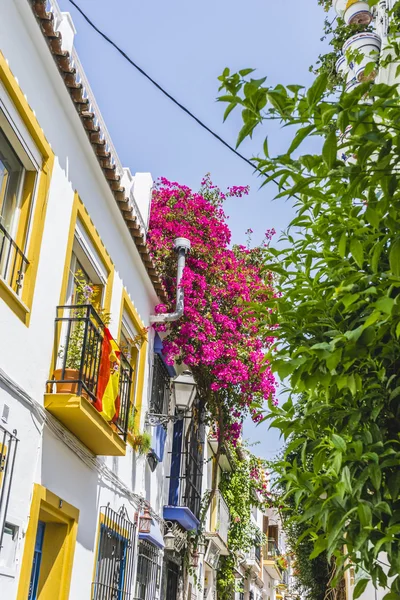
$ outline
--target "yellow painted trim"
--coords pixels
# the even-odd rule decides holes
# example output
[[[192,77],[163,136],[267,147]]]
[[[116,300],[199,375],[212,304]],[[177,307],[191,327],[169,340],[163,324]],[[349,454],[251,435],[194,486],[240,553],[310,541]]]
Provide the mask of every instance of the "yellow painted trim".
[[[77,192],[75,192],[71,215],[63,274],[60,294],[59,305],[65,305],[69,277],[71,260],[75,234],[76,224],[79,219],[105,266],[107,271],[107,280],[104,299],[104,310],[107,314],[110,312],[114,274],[114,265],[93,223],[86,209]],[[49,374],[49,380],[53,379],[54,366],[59,344],[59,337],[55,339]],[[60,329],[59,335],[62,333]]]
[[[13,291],[4,281],[0,281],[0,297],[26,326],[29,326],[43,234],[48,202],[48,193],[54,162],[54,154],[34,114],[8,65],[4,56],[0,51],[0,79],[8,93],[15,107],[33,139],[42,156],[43,161],[42,167],[36,178],[27,174],[27,180],[24,185],[24,197],[17,237],[19,247],[24,251],[29,263],[24,279],[21,296],[17,296]],[[35,178],[37,187],[35,204],[31,220],[31,230],[27,231],[31,204],[35,185]],[[29,241],[28,249],[23,248],[27,234]]]
[[[109,313],[111,304],[112,291],[114,276],[114,265],[90,217],[88,212],[80,198],[77,192],[75,192],[67,244],[67,248],[63,274],[59,305],[63,305],[65,301],[69,277],[69,272],[72,254],[76,224],[79,219],[83,226],[97,252],[102,260],[107,271],[107,280],[104,301],[104,311]]]
[[[47,551],[49,552],[47,564],[48,576],[46,583],[42,588],[38,596],[38,600],[68,600],[69,594],[75,548],[79,516],[79,510],[39,484],[34,484],[29,521],[26,535],[18,589],[17,600],[25,600],[28,596],[38,522],[47,518],[49,523],[56,523],[65,526],[65,534],[58,540],[61,551],[55,556],[51,557],[51,541],[48,539]],[[52,577],[52,569],[56,570]]]
[[[137,411],[135,417],[135,432],[138,433],[140,427],[140,423],[143,401],[143,395],[145,376],[146,361],[148,346],[148,334],[146,333],[141,347],[139,351],[138,366],[138,371],[136,379],[136,386],[134,392],[134,405]],[[124,287],[122,294],[118,334],[118,344],[120,342],[123,312],[126,311],[138,331],[144,330],[144,324],[140,318],[132,301]]]

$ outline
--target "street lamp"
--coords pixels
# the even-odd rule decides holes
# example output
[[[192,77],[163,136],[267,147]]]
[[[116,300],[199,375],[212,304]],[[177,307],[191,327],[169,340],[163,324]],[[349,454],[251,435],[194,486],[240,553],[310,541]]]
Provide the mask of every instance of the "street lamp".
[[[176,537],[173,532],[172,530],[173,526],[172,522],[167,521],[166,523],[165,521],[165,527],[167,528],[167,532],[165,534],[163,539],[164,539],[165,550],[169,550],[171,551],[175,550],[175,545]]]
[[[191,409],[194,399],[195,399],[197,386],[192,374],[189,370],[185,370],[173,380],[172,387],[176,408],[179,413],[185,413]]]

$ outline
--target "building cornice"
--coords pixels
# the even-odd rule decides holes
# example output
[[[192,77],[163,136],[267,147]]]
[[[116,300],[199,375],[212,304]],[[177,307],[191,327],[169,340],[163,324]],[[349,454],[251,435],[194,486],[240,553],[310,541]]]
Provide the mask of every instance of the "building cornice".
[[[162,301],[167,302],[166,292],[149,251],[146,241],[146,233],[143,221],[132,192],[127,193],[121,182],[123,173],[119,160],[85,76],[80,70],[80,63],[74,50],[70,52],[63,49],[63,41],[62,34],[57,30],[55,17],[53,12],[47,10],[47,0],[28,0],[69,94],[106,180],[137,249],[155,291]]]

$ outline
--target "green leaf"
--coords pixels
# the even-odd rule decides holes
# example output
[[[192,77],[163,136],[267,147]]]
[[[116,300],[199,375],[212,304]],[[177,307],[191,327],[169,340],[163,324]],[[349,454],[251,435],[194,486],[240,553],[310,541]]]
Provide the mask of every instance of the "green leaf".
[[[310,108],[314,106],[321,98],[327,87],[328,77],[327,73],[323,73],[318,76],[312,85],[307,92],[307,98],[308,104]]]
[[[345,453],[347,449],[347,446],[345,440],[340,436],[336,434],[332,434],[331,439],[333,446],[338,450],[343,453]]]
[[[309,125],[307,126],[302,128],[298,130],[287,152],[289,156],[294,150],[298,148],[298,147],[307,136],[315,129],[315,125]]]
[[[380,489],[382,477],[382,473],[380,468],[378,464],[372,463],[369,467],[370,477],[373,484],[376,490]]]
[[[388,297],[385,297],[378,299],[375,305],[377,309],[386,314],[390,315],[392,312],[394,304],[394,299]]]
[[[394,502],[398,500],[400,489],[400,470],[399,468],[396,472],[389,477],[387,482],[387,486],[390,492],[391,497]]]
[[[344,231],[341,236],[338,245],[338,253],[341,258],[344,258],[346,254],[347,236],[347,235],[346,231]]]
[[[367,220],[375,229],[379,229],[380,224],[380,220],[379,216],[375,210],[374,210],[370,207],[368,207],[365,213],[365,216]]]
[[[372,514],[370,506],[365,502],[360,502],[358,506],[358,513],[360,521],[363,527],[368,527],[371,525],[372,521]]]
[[[363,578],[358,581],[354,589],[353,594],[353,599],[355,600],[361,596],[365,590],[370,580],[366,578]]]
[[[354,259],[359,267],[361,268],[363,267],[364,259],[364,251],[362,243],[356,238],[352,238],[351,242],[350,243],[350,251]]]
[[[396,277],[400,277],[400,238],[396,238],[396,239],[393,243],[390,248],[389,255],[389,260],[390,268],[392,272]]]
[[[337,139],[336,132],[332,131],[327,137],[322,150],[322,156],[325,163],[330,170],[335,163],[337,159]]]

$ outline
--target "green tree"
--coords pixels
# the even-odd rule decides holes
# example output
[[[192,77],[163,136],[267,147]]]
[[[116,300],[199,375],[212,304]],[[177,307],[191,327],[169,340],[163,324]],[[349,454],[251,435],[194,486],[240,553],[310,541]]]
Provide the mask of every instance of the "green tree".
[[[326,552],[328,560],[335,559],[337,572],[335,584],[351,564],[357,565],[360,579],[355,590],[355,598],[362,593],[369,580],[389,589],[385,600],[400,598],[400,380],[399,367],[400,345],[400,192],[399,188],[400,110],[397,87],[364,82],[347,95],[342,89],[336,96],[328,92],[328,74],[322,72],[308,90],[296,85],[267,87],[264,79],[253,79],[251,68],[232,74],[226,69],[220,78],[223,94],[218,100],[228,103],[225,116],[237,107],[242,110],[243,126],[238,137],[238,145],[258,127],[273,119],[295,129],[292,142],[284,155],[270,156],[265,142],[264,155],[253,160],[265,183],[274,179],[280,188],[277,198],[295,198],[296,216],[282,238],[284,249],[266,249],[265,267],[274,273],[280,297],[258,307],[267,325],[279,323],[279,340],[269,357],[275,370],[288,386],[288,399],[282,407],[271,407],[267,419],[288,439],[287,455],[275,465],[279,480],[300,511],[292,519],[307,526],[304,535],[313,541],[312,559]],[[314,155],[300,153],[300,145],[310,135],[320,140],[321,152]],[[301,455],[292,462],[286,458],[297,447]],[[298,402],[300,394],[303,400],[301,411]]]

